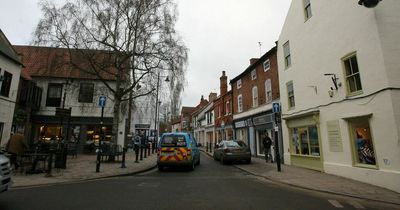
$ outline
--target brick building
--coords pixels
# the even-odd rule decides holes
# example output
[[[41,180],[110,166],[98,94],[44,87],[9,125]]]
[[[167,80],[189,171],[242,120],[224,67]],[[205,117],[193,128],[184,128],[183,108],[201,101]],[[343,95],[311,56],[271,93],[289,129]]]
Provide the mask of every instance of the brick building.
[[[232,113],[232,90],[228,91],[227,78],[225,71],[222,71],[222,75],[220,78],[220,94],[214,101],[215,124],[215,133],[217,141],[225,139],[233,139]]]
[[[258,155],[263,156],[264,149],[260,139],[264,133],[268,132],[270,137],[274,137],[273,127],[274,127],[272,108],[272,102],[279,102],[279,84],[277,66],[277,48],[275,46],[258,59],[254,58],[250,59],[250,64],[248,68],[239,75],[230,81],[232,91],[233,111],[234,138],[247,142],[251,149],[252,154],[258,156]],[[281,145],[281,137],[279,141]]]

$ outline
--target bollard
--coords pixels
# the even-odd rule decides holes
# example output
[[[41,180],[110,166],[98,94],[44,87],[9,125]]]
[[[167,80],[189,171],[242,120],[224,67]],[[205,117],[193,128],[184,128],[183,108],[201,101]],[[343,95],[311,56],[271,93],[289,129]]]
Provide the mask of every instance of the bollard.
[[[127,149],[126,146],[124,146],[122,155],[122,159],[121,168],[126,168],[125,161],[125,157]]]
[[[97,157],[96,160],[96,172],[100,172],[101,155],[101,150],[100,145],[96,150]]]
[[[212,143],[210,141],[210,146],[209,144],[210,149],[210,153],[212,153]]]
[[[149,143],[148,146],[148,155],[150,158],[151,151],[149,150],[151,150],[150,146],[151,148],[151,143]]]
[[[140,160],[143,160],[143,147],[144,146],[140,145]]]
[[[152,143],[152,154],[156,153],[155,152],[155,139]]]
[[[206,142],[206,152],[208,152],[208,142]]]
[[[47,172],[45,176],[48,177],[52,177],[52,171],[51,173],[52,169],[53,155],[53,149],[50,149],[48,164],[48,168]]]
[[[135,157],[135,163],[139,163],[138,159],[139,155],[139,149],[138,145],[135,145],[134,147],[136,159]]]
[[[147,147],[145,143],[144,146],[144,158],[147,158]]]

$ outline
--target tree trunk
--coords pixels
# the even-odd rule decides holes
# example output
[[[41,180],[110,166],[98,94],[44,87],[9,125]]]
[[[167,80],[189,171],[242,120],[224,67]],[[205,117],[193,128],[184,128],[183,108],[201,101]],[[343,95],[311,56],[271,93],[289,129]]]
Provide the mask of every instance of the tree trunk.
[[[113,136],[112,143],[117,144],[118,134],[119,131],[118,131],[120,116],[120,108],[121,100],[117,97],[115,97],[114,109],[113,116],[113,121],[112,132]]]

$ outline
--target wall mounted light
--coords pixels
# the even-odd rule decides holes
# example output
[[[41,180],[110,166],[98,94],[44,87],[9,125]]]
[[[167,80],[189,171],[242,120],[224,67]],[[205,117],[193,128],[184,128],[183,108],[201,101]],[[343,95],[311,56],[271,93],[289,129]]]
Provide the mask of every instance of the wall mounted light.
[[[338,85],[338,77],[337,79],[336,74],[331,73],[327,73],[323,75],[326,76],[333,76],[331,77],[334,87],[335,88],[331,87],[330,89],[333,90],[338,90],[338,86],[341,86],[341,84]]]

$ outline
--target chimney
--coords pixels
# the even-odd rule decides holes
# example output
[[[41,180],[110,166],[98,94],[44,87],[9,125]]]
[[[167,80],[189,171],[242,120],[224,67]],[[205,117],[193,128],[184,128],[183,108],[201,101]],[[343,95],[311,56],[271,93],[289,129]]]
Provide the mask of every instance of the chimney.
[[[222,71],[222,76],[220,78],[220,95],[225,95],[227,92],[227,76],[225,75],[225,71]]]
[[[251,58],[250,61],[250,65],[251,65],[255,63],[260,59],[257,58]]]
[[[215,93],[211,92],[209,95],[209,102],[210,102],[214,101],[217,97],[217,93]]]
[[[200,103],[202,103],[204,100],[204,96],[202,94],[201,97]]]

